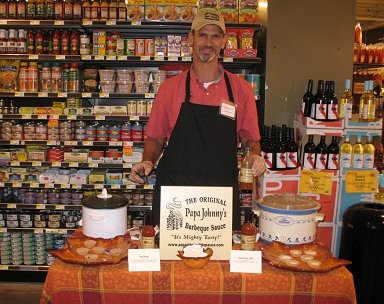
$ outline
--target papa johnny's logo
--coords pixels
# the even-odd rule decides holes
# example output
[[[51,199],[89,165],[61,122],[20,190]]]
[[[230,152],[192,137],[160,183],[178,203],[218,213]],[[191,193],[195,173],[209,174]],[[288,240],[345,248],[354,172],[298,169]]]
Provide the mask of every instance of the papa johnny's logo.
[[[169,203],[167,203],[166,207],[169,211],[169,213],[167,219],[167,230],[177,230],[181,228],[183,224],[183,217],[180,211],[179,210],[182,206],[181,202],[176,199],[178,198],[174,197],[173,202]]]

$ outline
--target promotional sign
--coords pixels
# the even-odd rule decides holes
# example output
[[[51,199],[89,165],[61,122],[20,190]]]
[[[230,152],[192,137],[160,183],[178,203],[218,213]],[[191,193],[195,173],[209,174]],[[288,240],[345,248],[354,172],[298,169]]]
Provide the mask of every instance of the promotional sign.
[[[160,255],[162,260],[178,260],[176,256],[179,250],[182,250],[185,246],[193,244],[199,244],[205,248],[210,247],[213,251],[212,260],[229,260],[230,254],[232,247],[232,207],[233,189],[230,187],[192,187],[170,186],[161,186],[160,227]]]
[[[378,170],[361,170],[351,171],[346,171],[346,193],[359,193],[376,192],[378,185]]]
[[[328,172],[315,171],[311,170],[303,170],[300,179],[300,192],[311,193],[330,195],[332,191],[333,174]]]

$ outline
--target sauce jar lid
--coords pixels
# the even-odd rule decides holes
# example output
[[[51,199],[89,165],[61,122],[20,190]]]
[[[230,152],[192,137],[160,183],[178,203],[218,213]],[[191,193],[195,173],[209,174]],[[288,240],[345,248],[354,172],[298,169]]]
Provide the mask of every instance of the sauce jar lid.
[[[86,207],[93,209],[115,209],[123,207],[127,205],[128,203],[127,199],[123,196],[115,195],[108,194],[106,188],[102,188],[102,193],[96,196],[91,196],[86,198],[83,202],[83,206]]]
[[[321,205],[317,202],[313,200],[303,196],[292,193],[286,193],[284,194],[279,194],[269,195],[263,198],[262,202],[259,204],[264,206],[281,210],[316,210],[320,209]]]

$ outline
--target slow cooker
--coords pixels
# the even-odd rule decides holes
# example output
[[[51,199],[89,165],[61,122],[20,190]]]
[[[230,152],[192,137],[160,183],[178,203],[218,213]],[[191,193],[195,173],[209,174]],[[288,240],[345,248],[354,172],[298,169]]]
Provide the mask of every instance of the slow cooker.
[[[277,194],[264,197],[261,201],[257,201],[253,212],[259,217],[259,222],[260,238],[265,241],[269,242],[274,241],[279,241],[289,245],[296,245],[316,241],[317,223],[324,219],[324,214],[317,213],[321,206],[318,202],[297,194],[287,193],[285,194]]]

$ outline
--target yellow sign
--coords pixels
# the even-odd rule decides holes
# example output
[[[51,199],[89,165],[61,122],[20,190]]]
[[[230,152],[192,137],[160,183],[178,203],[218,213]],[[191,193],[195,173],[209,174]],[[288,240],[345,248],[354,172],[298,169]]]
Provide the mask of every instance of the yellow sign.
[[[359,193],[376,192],[378,185],[378,170],[354,170],[352,171],[346,171],[346,193]]]
[[[332,181],[333,174],[329,172],[325,172],[308,170],[303,170],[300,179],[300,192],[309,193],[322,194],[327,195],[331,195],[332,191]]]

